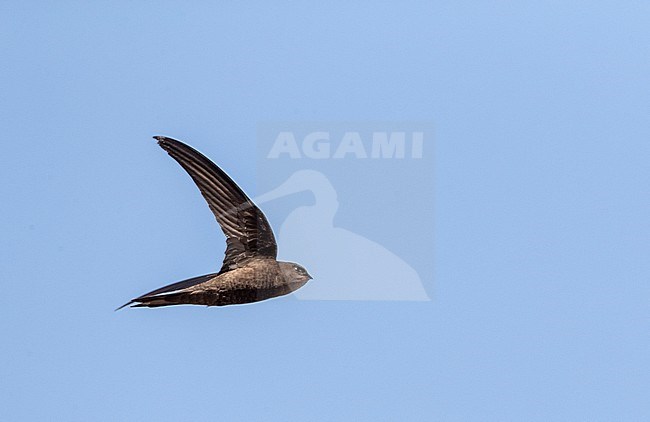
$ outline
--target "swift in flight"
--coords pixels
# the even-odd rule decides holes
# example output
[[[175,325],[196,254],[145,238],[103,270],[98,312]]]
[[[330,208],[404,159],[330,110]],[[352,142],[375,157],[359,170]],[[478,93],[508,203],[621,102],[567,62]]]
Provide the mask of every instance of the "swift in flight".
[[[226,249],[223,264],[219,272],[196,277],[159,288],[136,298],[120,307],[156,307],[186,304],[217,306],[250,303],[288,294],[303,286],[312,278],[303,267],[296,263],[276,261],[277,247],[273,232],[265,216],[225,172],[203,155],[191,147],[177,140],[161,136],[156,136],[159,145],[184,168],[196,184],[209,206],[226,237]]]

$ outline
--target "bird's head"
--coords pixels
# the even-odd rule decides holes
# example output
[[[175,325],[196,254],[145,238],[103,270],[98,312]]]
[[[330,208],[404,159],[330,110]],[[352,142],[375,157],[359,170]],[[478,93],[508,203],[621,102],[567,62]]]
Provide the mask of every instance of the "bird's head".
[[[308,272],[300,265],[295,263],[289,262],[279,262],[280,268],[282,275],[288,282],[293,283],[301,283],[301,285],[305,284],[308,280],[312,279]]]

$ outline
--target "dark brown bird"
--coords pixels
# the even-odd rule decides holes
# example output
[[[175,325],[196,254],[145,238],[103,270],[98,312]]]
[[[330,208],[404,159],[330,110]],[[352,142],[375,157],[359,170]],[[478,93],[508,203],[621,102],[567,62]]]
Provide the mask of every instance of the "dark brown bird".
[[[182,142],[162,136],[156,136],[159,145],[187,171],[204,197],[226,237],[226,249],[223,264],[219,272],[196,277],[165,286],[136,298],[120,307],[155,307],[186,304],[220,306],[255,302],[287,294],[301,287],[312,278],[302,266],[294,263],[276,261],[277,245],[271,228],[264,215],[227,174],[202,154]]]

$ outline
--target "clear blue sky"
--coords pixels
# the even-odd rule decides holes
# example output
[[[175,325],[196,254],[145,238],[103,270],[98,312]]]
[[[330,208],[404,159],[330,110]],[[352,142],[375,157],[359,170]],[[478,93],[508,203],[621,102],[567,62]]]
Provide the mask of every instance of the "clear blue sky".
[[[0,420],[222,420],[645,421],[650,419],[650,90],[650,6],[642,1],[454,2],[331,2],[318,6],[287,2],[215,5],[222,2],[1,2],[0,7],[0,339]],[[322,122],[432,122],[436,147],[425,151],[430,178],[384,179],[385,196],[369,194],[363,207],[340,195],[336,224],[385,245],[418,271],[430,301],[312,301],[287,297],[244,307],[112,310],[139,293],[219,267],[224,239],[190,180],[149,138],[161,133],[188,141],[222,165],[253,196],[263,193],[259,168],[276,165],[259,158],[259,126],[264,122]],[[265,206],[276,228],[295,204],[310,197],[297,195]],[[414,208],[396,211],[412,192]],[[349,176],[349,193],[359,189],[359,179]],[[429,229],[412,230],[416,215]],[[384,175],[398,168],[380,167]]]

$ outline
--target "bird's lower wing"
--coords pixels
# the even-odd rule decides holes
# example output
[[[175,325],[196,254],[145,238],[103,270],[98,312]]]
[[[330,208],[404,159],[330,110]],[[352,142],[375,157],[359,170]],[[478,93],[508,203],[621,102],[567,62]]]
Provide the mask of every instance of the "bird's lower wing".
[[[136,298],[123,305],[115,310],[119,310],[127,306],[156,296],[168,294],[182,290],[208,281],[211,279],[216,277],[219,273],[214,273],[195,277],[168,285],[147,293]]]

